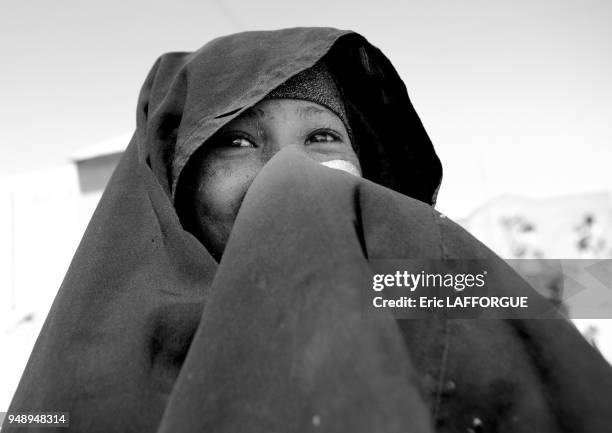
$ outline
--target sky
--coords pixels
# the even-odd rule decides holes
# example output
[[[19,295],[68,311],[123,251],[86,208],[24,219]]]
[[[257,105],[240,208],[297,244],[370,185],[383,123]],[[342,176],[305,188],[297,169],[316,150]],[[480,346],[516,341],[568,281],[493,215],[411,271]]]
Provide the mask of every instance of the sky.
[[[27,0],[20,2],[2,2],[0,9],[0,50],[2,57],[0,120],[0,177],[65,164],[76,152],[100,142],[131,133],[135,125],[135,105],[140,86],[156,58],[165,51],[193,51],[214,37],[238,31],[303,26],[330,26],[358,31],[386,54],[397,69],[445,167],[438,208],[453,218],[463,217],[488,198],[500,195],[549,196],[612,190],[610,171],[612,156],[612,2],[605,0],[531,0],[501,1],[489,0],[363,1],[357,0],[261,1],[217,0],[195,1],[58,1]]]

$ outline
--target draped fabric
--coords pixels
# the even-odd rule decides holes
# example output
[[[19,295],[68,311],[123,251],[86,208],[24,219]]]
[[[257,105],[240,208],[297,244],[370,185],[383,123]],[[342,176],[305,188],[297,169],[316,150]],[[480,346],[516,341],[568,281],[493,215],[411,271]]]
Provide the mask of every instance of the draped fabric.
[[[376,432],[604,432],[611,423],[612,369],[567,320],[448,319],[433,315],[425,319],[364,318],[360,288],[372,278],[371,260],[406,258],[488,258],[503,276],[492,290],[525,292],[532,290],[486,247],[432,207],[441,178],[441,165],[397,73],[383,54],[358,34],[326,28],[300,28],[266,32],[247,32],[216,39],[194,53],[172,53],[161,56],[145,81],[138,104],[137,129],[94,214],[40,334],[12,402],[10,412],[69,411],[71,432],[287,432],[291,431]],[[257,176],[245,197],[220,264],[215,261],[202,244],[182,227],[173,202],[182,171],[191,156],[220,127],[263,98],[272,89],[324,57],[342,86],[365,180],[319,165],[291,146],[279,152]]]

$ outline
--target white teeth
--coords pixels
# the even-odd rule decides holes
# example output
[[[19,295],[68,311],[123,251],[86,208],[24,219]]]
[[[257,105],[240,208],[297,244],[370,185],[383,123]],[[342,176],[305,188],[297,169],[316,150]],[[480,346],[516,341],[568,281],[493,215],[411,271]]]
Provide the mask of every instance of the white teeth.
[[[361,174],[358,168],[354,164],[350,162],[345,160],[336,159],[334,160],[326,161],[320,163],[323,165],[331,168],[340,170],[361,178]]]

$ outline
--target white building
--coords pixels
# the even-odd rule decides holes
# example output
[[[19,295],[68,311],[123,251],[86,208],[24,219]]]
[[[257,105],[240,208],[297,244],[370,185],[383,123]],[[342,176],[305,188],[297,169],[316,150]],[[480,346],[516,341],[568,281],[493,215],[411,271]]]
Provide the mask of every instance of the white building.
[[[85,149],[77,154],[64,165],[42,170],[4,177],[0,181],[0,345],[3,349],[3,364],[0,370],[0,413],[7,409],[33,345],[88,222],[107,182],[129,140],[130,136],[122,136]]]

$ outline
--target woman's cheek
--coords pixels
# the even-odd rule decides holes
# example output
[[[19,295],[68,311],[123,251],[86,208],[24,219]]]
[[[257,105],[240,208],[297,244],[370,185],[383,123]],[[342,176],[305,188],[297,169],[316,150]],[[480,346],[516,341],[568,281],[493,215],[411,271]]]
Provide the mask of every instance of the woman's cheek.
[[[256,163],[250,161],[240,164],[233,161],[207,167],[207,174],[204,178],[200,188],[200,195],[207,213],[212,219],[226,222],[230,219],[232,224],[239,209],[243,199],[250,185],[261,167]]]

